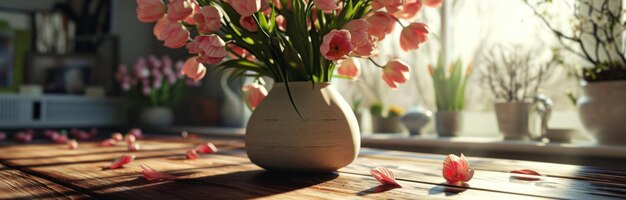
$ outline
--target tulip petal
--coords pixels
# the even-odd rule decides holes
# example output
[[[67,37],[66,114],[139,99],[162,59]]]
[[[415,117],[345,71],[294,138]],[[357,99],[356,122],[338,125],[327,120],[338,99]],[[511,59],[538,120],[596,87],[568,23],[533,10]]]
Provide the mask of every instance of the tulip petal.
[[[73,149],[77,149],[78,147],[78,142],[75,140],[73,139],[67,142],[68,149],[73,150]]]
[[[190,149],[192,150],[188,150],[186,154],[186,158],[190,160],[194,160],[198,158],[199,156],[196,150],[194,149]]]
[[[142,148],[141,147],[139,143],[131,143],[133,144],[128,144],[127,148],[129,152],[130,151],[138,151]]]
[[[513,170],[508,173],[511,173],[511,177],[517,179],[521,180],[534,181],[540,180],[542,175],[537,172],[533,170],[527,169],[524,169],[520,170]],[[521,175],[516,175],[519,174]]]
[[[108,169],[116,169],[121,167],[129,163],[135,159],[135,156],[133,155],[124,155],[120,157],[119,157],[112,162]]]
[[[218,150],[216,146],[213,143],[209,142],[208,143],[200,144],[196,146],[195,150],[197,150],[197,152],[205,154],[210,154],[218,152]]]
[[[107,139],[101,142],[101,146],[104,147],[108,147],[115,146],[117,142],[117,140],[110,138],[108,139]]]
[[[177,179],[178,178],[169,174],[159,172],[155,170],[144,164],[142,164],[139,166],[143,169],[142,174],[145,179],[149,181],[159,180],[160,181],[168,181]]]
[[[384,167],[377,167],[371,170],[370,171],[371,175],[376,179],[383,185],[391,186],[402,187],[396,180],[394,175],[393,172],[388,169]]]

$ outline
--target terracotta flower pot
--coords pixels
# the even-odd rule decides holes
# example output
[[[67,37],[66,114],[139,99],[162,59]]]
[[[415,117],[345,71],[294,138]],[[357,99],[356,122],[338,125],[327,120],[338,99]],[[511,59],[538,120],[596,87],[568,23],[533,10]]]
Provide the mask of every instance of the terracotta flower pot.
[[[626,81],[605,81],[607,82],[588,83],[583,86],[584,94],[577,102],[579,109],[579,115],[582,122],[587,131],[594,135],[599,143],[606,144],[622,145],[626,144]]]
[[[314,87],[310,82],[290,82],[289,86],[294,102],[302,116],[302,119],[292,106],[284,83],[276,83],[268,95],[252,114],[249,120],[246,130],[246,151],[250,160],[255,164],[268,170],[278,171],[323,173],[334,171],[351,163],[356,157],[360,148],[360,134],[357,120],[350,106],[340,94],[328,83],[316,83]]]

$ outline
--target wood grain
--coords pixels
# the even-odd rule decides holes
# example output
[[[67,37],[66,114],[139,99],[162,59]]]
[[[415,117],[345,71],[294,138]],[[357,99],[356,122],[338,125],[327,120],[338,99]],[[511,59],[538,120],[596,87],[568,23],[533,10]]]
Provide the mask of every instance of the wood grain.
[[[44,179],[27,174],[0,164],[0,199],[86,199],[88,196]]]
[[[615,170],[543,163],[519,162],[496,159],[478,158],[469,157],[471,166],[476,169],[475,175],[468,185],[448,185],[441,176],[442,155],[413,153],[364,149],[359,157],[354,163],[334,174],[316,175],[279,174],[268,172],[254,165],[246,158],[242,140],[211,140],[220,150],[218,154],[202,155],[198,160],[184,160],[184,152],[203,140],[159,139],[141,140],[142,150],[138,152],[126,152],[125,146],[109,147],[99,147],[97,143],[81,143],[78,150],[67,150],[64,145],[38,144],[0,147],[0,161],[6,164],[34,174],[42,174],[67,187],[88,191],[94,198],[139,199],[241,199],[258,198],[281,199],[412,199],[435,198],[468,199],[581,199],[624,198],[626,193],[624,184],[605,179],[609,177],[617,179],[624,178],[621,170]],[[396,173],[402,188],[383,188],[369,173],[370,168],[381,165],[387,166]],[[165,182],[149,182],[141,177],[139,164],[145,164],[157,170],[179,176],[180,180]],[[507,171],[521,167],[534,169],[548,175],[540,181],[531,182],[511,179]],[[137,156],[136,160],[122,168],[113,170],[103,170],[113,159],[124,154],[132,154]],[[536,168],[547,168],[542,171]]]

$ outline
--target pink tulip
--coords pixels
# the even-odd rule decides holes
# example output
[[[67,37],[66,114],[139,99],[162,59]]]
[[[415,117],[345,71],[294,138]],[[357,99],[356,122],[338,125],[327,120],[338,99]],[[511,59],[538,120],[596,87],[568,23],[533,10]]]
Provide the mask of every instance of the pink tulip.
[[[352,20],[345,24],[343,28],[349,31],[351,36],[351,43],[356,47],[364,45],[368,43],[369,41],[369,37],[368,30],[370,29],[370,25],[366,20],[362,19],[354,19],[356,20]]]
[[[202,33],[209,33],[214,32],[220,29],[221,27],[221,22],[222,14],[216,7],[212,6],[202,6],[204,7],[200,7],[199,12],[194,15],[194,19],[197,25],[198,30]]]
[[[137,18],[142,22],[154,22],[160,19],[165,13],[165,7],[162,1],[160,0],[137,0],[137,8],[136,10],[137,14]]]
[[[142,175],[146,180],[151,181],[157,180],[162,181],[168,181],[177,179],[178,178],[169,174],[159,172],[151,168],[144,164],[139,165],[142,169]]]
[[[205,76],[206,72],[206,68],[201,64],[197,62],[197,57],[191,57],[185,62],[181,71],[182,74],[184,74],[191,79],[195,81],[197,81],[201,79]]]
[[[427,35],[429,32],[427,28],[426,24],[420,23],[411,23],[410,25],[405,27],[402,31],[400,37],[400,47],[405,51],[407,51],[419,48],[419,45],[427,40]]]
[[[228,2],[234,10],[242,16],[250,16],[255,13],[259,11],[261,7],[261,1],[259,0],[229,0]]]
[[[468,162],[462,153],[461,157],[451,154],[446,156],[443,163],[443,176],[448,182],[453,184],[461,182],[467,182],[472,179],[474,173],[474,169],[470,169]]]
[[[381,5],[386,7],[389,6],[398,6],[402,4],[403,2],[404,4],[404,0],[375,0],[373,1]]]
[[[201,63],[216,64],[220,62],[227,56],[227,52],[225,48],[226,43],[217,35],[200,35],[195,38],[193,42],[191,42],[186,46],[191,54],[199,54],[198,59],[197,57],[197,62]]]
[[[228,45],[227,43],[227,48],[230,50],[229,55],[229,56],[231,59],[235,59],[241,57],[245,58],[245,57],[249,56],[247,50],[233,43],[229,43]]]
[[[369,34],[374,36],[380,41],[384,39],[386,35],[392,32],[395,26],[396,20],[386,12],[379,11],[375,12],[366,18],[367,22],[369,23],[371,27],[369,31]]]
[[[189,31],[181,24],[177,23],[174,23],[170,24],[166,27],[164,29],[161,33],[161,37],[165,42],[164,46],[171,48],[179,48],[183,46],[185,46],[190,35]]]
[[[78,147],[78,142],[74,139],[71,140],[67,142],[68,149],[73,150],[73,149],[77,149]]]
[[[351,42],[351,35],[349,31],[344,29],[339,30],[333,30],[324,36],[320,49],[320,51],[325,58],[329,60],[336,61],[341,59],[345,59],[350,52],[354,49],[354,45]]]
[[[196,4],[194,0],[169,0],[169,2],[167,8],[167,17],[171,20],[173,21],[182,20],[186,18],[190,15],[191,15],[193,11]]]
[[[442,6],[443,0],[423,0],[424,5],[431,7],[436,7],[434,8],[440,7]]]
[[[59,144],[66,144],[68,142],[68,138],[67,135],[55,133],[51,135],[51,139],[54,143]]]
[[[256,32],[258,31],[258,27],[256,22],[252,16],[242,16],[239,21],[240,25],[245,29],[250,32]]]
[[[122,167],[127,164],[131,162],[135,159],[135,156],[133,155],[124,155],[120,157],[119,157],[112,162],[108,169],[116,169]]]
[[[420,10],[422,6],[422,4],[421,0],[407,0],[397,11],[391,12],[394,17],[400,18],[409,20],[415,17]]]
[[[19,142],[23,143],[27,143],[31,142],[33,138],[33,134],[29,132],[19,132],[14,135],[14,139]]]
[[[332,11],[336,9],[337,9],[337,1],[335,0],[314,0],[314,3],[317,8],[323,11],[327,12]]]
[[[271,8],[269,1],[270,0],[260,0],[260,2],[261,6],[260,11],[265,11],[269,9],[270,8]]]
[[[275,18],[275,21],[279,29],[279,30],[284,31],[286,31],[287,23],[285,17],[281,15],[277,15]]]
[[[390,88],[395,89],[397,88],[399,84],[405,83],[409,78],[410,77],[409,68],[405,63],[399,60],[395,59],[385,64],[383,71],[382,78],[386,83],[387,83]]]
[[[356,61],[355,62],[353,58],[350,58],[343,60],[337,70],[337,74],[340,76],[354,80],[355,80],[359,77],[361,66],[360,68],[360,63]]]
[[[160,18],[155,24],[153,28],[153,33],[158,40],[161,41],[165,40],[165,38],[163,38],[161,34],[162,32],[169,24],[176,23],[176,22],[171,20],[166,17],[168,16],[163,16],[165,17]]]
[[[268,93],[267,89],[263,86],[257,83],[253,83],[251,84],[243,85],[242,90],[244,93],[244,100],[246,104],[250,110],[254,110],[263,100],[267,95]]]

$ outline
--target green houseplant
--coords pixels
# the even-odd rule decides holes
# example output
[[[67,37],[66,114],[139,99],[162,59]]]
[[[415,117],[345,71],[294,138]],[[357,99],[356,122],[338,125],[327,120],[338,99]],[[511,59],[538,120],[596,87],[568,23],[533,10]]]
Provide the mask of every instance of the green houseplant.
[[[429,65],[429,71],[432,77],[435,94],[435,98],[437,110],[435,114],[437,133],[441,136],[457,136],[459,133],[462,121],[462,115],[461,111],[464,109],[465,101],[465,91],[467,80],[471,72],[472,66],[468,65],[464,72],[461,60],[456,60],[446,69],[442,56],[440,56],[435,68]]]
[[[539,9],[543,6],[549,9],[553,1],[539,1],[534,3],[524,0],[524,1],[557,37],[563,48],[583,59],[587,63],[583,63],[584,68],[575,73],[583,80],[583,96],[577,100],[580,119],[587,130],[595,136],[599,143],[606,144],[626,144],[626,138],[623,133],[626,128],[626,124],[622,122],[626,115],[626,67],[626,57],[624,53],[623,36],[625,29],[623,14],[623,2],[619,0],[579,0],[575,2],[574,7],[573,20],[571,32],[566,32],[557,28],[550,22],[549,17],[544,15]]]
[[[273,88],[268,92],[263,92],[264,86],[258,82],[244,88],[247,92],[247,101],[254,109],[246,129],[246,152],[252,162],[266,169],[284,171],[329,172],[349,164],[356,157],[360,145],[358,123],[348,104],[329,83],[336,68],[348,58],[369,59],[376,54],[376,42],[385,39],[387,34],[392,32],[396,24],[403,26],[399,44],[405,50],[415,49],[425,41],[428,31],[424,23],[407,23],[402,20],[414,18],[421,7],[421,1],[333,0],[171,0],[165,5],[161,0],[138,0],[137,14],[140,21],[155,22],[155,36],[167,46],[173,48],[186,47],[199,64],[181,71],[195,80],[202,78],[206,70],[203,64],[216,65],[209,68],[232,69],[231,77],[268,77],[274,80]],[[384,72],[382,78],[393,89],[408,79],[409,67],[402,61],[392,60],[384,65],[378,65]],[[223,60],[230,54],[229,59]]]

